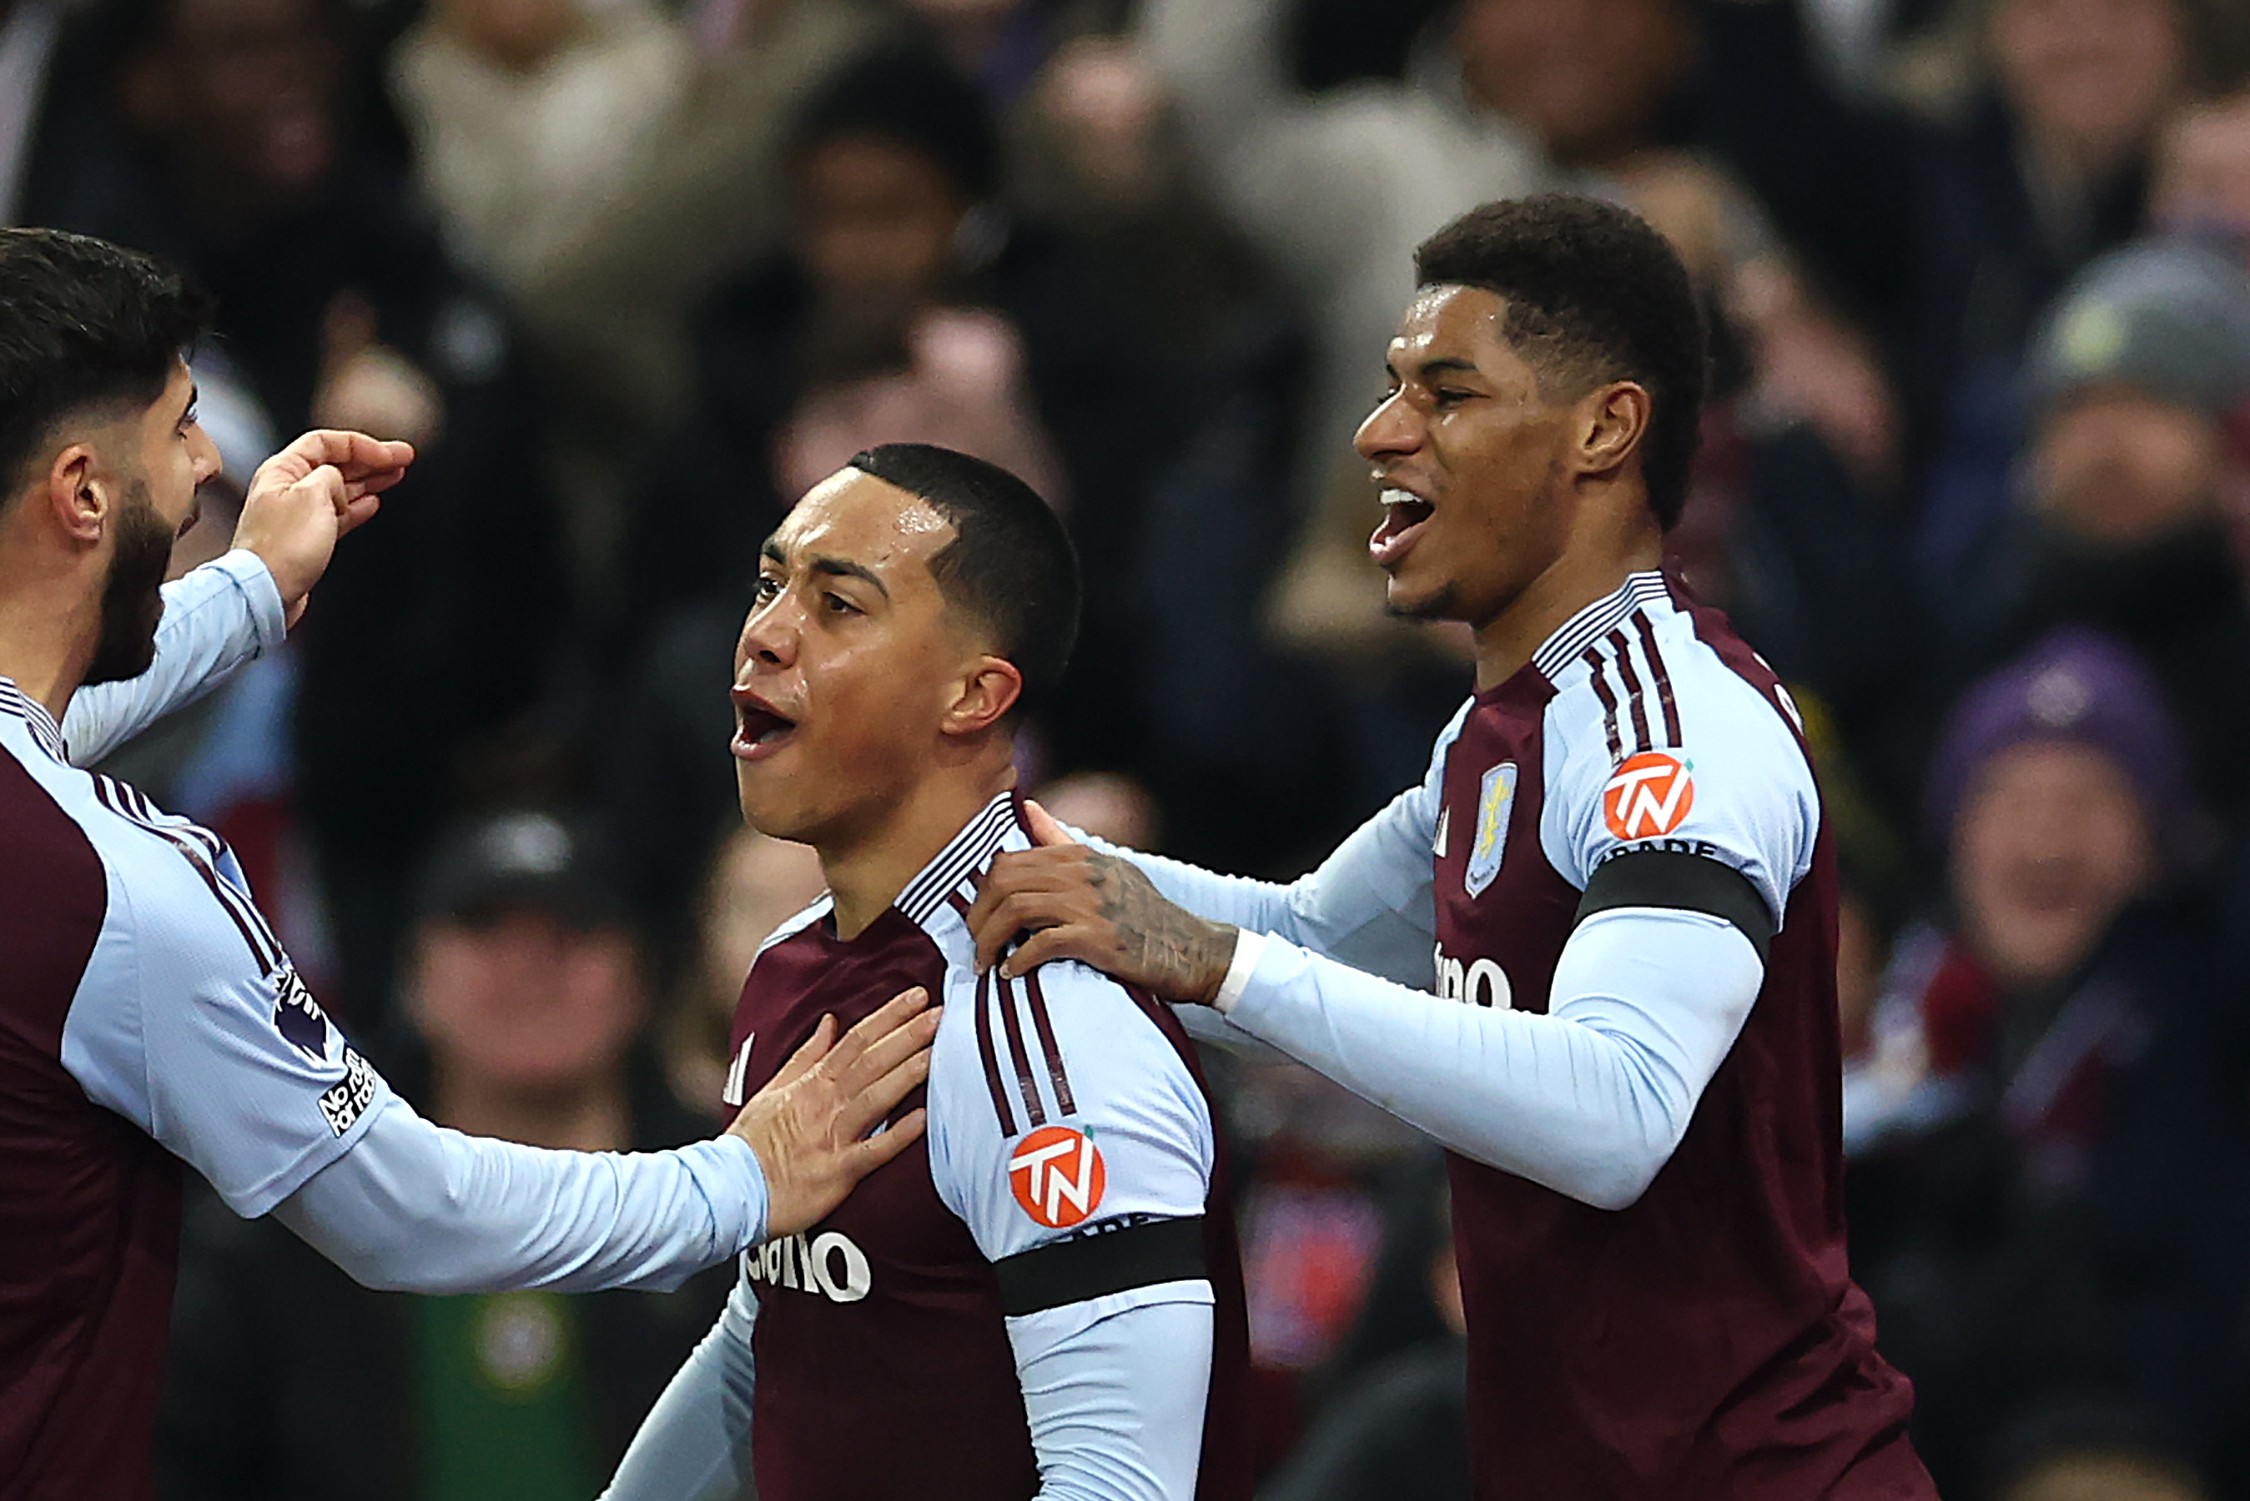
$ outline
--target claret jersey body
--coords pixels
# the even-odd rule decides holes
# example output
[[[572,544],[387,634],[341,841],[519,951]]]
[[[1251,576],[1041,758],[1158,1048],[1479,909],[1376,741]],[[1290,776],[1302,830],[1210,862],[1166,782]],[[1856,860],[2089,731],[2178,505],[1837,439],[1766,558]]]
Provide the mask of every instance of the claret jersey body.
[[[1638,1202],[1613,1213],[1455,1155],[1450,1170],[1464,1296],[1472,1329],[1471,1410],[1481,1496],[1724,1497],[1736,1501],[1925,1495],[1926,1479],[1903,1441],[1911,1388],[1875,1351],[1872,1307],[1847,1274],[1841,1167],[1834,864],[1796,712],[1779,680],[1715,612],[1695,607],[1659,574],[1645,573],[1574,618],[1517,675],[1471,702],[1438,748],[1433,887],[1438,991],[1463,1003],[1544,1011],[1562,947],[1589,907],[1665,903],[1681,880],[1705,885],[1693,906],[1738,914],[1744,930],[1768,942],[1764,985],[1737,1040],[1702,1095],[1684,1137]]]
[[[1207,1385],[1190,1405],[1200,1424],[1197,1497],[1247,1501],[1246,1335],[1238,1263],[1212,1119],[1191,1046],[1167,1008],[1077,964],[1049,964],[1014,982],[976,973],[965,919],[974,877],[1000,848],[1027,848],[1015,802],[1005,795],[986,807],[863,934],[840,940],[825,898],[769,939],[751,969],[736,1014],[727,1101],[737,1105],[773,1076],[828,1013],[846,1028],[906,988],[924,985],[944,1006],[928,1083],[898,1109],[928,1108],[927,1138],[871,1175],[818,1227],[744,1253],[744,1281],[756,1298],[751,1459],[763,1501],[851,1501],[908,1494],[927,1501],[1030,1501],[1041,1487],[1018,1365],[1117,1313],[1161,1301],[1211,1305],[1212,1348]]]

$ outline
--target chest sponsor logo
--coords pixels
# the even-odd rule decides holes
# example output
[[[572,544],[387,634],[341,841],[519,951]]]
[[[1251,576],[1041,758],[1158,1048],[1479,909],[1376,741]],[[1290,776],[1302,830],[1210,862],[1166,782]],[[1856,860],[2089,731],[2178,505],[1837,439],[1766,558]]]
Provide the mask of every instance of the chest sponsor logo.
[[[841,1305],[865,1300],[872,1288],[872,1269],[866,1254],[848,1237],[837,1230],[780,1237],[744,1251],[742,1261],[745,1279],[773,1288],[814,1294]]]
[[[1437,992],[1440,998],[1495,1009],[1512,1009],[1512,985],[1504,970],[1492,958],[1480,957],[1466,961],[1449,956],[1439,947],[1435,957]]]
[[[1612,837],[1626,841],[1658,838],[1672,834],[1690,814],[1694,800],[1692,764],[1662,752],[1642,752],[1623,762],[1603,789],[1602,803],[1605,822]]]
[[[1518,778],[1518,768],[1515,762],[1504,762],[1487,770],[1481,780],[1475,829],[1464,872],[1465,891],[1472,899],[1488,888],[1496,878],[1502,862]]]
[[[1019,1206],[1039,1225],[1053,1229],[1071,1229],[1081,1224],[1100,1207],[1106,1188],[1106,1166],[1092,1139],[1069,1127],[1047,1126],[1028,1134],[1017,1146],[1008,1160],[1009,1185]]]
[[[370,1064],[348,1044],[343,1051],[345,1077],[320,1095],[319,1107],[333,1134],[339,1138],[346,1134],[365,1112],[374,1099],[378,1076]]]

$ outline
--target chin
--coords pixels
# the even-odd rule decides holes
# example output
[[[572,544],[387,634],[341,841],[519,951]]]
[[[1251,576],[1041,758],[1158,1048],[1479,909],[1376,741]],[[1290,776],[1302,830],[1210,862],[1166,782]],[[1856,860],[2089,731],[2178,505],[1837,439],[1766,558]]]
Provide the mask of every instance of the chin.
[[[1418,589],[1403,585],[1393,578],[1386,590],[1385,612],[1394,618],[1417,621],[1440,621],[1458,618],[1453,591],[1450,586]]]

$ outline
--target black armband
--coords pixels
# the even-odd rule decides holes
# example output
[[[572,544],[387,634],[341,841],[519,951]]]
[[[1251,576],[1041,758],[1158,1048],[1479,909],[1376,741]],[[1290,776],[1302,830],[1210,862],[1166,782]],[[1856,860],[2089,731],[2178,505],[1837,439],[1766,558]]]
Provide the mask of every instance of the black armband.
[[[1762,963],[1767,959],[1777,926],[1758,890],[1744,874],[1707,856],[1674,851],[1645,850],[1616,855],[1597,867],[1583,894],[1573,923],[1582,922],[1599,912],[1625,907],[1673,908],[1715,916],[1735,926],[1754,946]]]
[[[1137,1288],[1169,1282],[1207,1279],[1203,1216],[1152,1220],[1055,1242],[999,1260],[994,1264],[1006,1316],[1018,1317]]]

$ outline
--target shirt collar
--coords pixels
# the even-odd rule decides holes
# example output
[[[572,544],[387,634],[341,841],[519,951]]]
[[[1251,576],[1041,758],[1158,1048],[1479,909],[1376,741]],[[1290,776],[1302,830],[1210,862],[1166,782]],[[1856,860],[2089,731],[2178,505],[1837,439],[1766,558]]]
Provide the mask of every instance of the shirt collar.
[[[972,818],[903,890],[893,905],[917,925],[924,926],[943,909],[965,881],[984,867],[1018,825],[1013,791],[1000,793]]]
[[[35,741],[58,763],[68,765],[64,741],[59,727],[44,705],[24,694],[11,679],[0,675],[0,714],[11,715],[26,722]]]
[[[1616,591],[1584,607],[1549,637],[1533,656],[1533,664],[1550,683],[1555,682],[1572,661],[1602,636],[1619,626],[1637,609],[1668,599],[1669,589],[1660,570],[1648,570],[1630,574]]]

